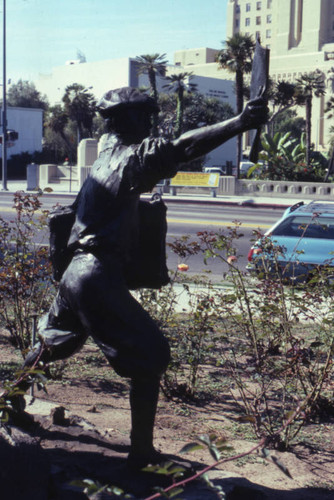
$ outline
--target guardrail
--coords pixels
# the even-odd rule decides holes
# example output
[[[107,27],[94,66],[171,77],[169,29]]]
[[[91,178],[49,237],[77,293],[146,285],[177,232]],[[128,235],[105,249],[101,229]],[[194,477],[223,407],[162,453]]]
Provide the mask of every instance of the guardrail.
[[[243,196],[248,195],[254,197],[271,197],[294,198],[299,197],[303,199],[315,199],[334,200],[334,183],[320,183],[306,182],[284,181],[255,180],[247,179],[237,179],[233,176],[220,176],[219,181],[219,185],[215,190],[217,195],[224,196]],[[169,193],[173,195],[177,195],[177,192],[190,194],[203,193],[207,193],[207,188],[196,186],[189,186],[184,185],[178,186],[176,190],[173,186],[169,186]]]
[[[236,181],[235,195],[242,195],[249,194],[254,197],[258,196],[271,197],[297,197],[315,199],[334,199],[334,183],[328,183],[297,182],[287,181],[283,181],[249,180],[241,179]],[[223,190],[220,194],[227,194]]]

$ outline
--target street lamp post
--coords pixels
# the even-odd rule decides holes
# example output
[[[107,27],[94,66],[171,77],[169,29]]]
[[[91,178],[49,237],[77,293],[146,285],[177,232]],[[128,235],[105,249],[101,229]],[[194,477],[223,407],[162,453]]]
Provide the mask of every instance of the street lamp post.
[[[3,88],[2,111],[2,189],[7,191],[7,117],[6,94],[6,0],[3,0]]]

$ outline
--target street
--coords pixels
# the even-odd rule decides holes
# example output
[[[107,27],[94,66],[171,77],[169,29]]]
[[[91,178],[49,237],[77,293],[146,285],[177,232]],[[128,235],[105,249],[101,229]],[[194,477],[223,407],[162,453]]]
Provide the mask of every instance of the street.
[[[197,232],[204,231],[211,231],[215,232],[222,231],[226,232],[228,227],[233,225],[233,221],[241,222],[241,226],[240,231],[244,236],[235,241],[237,252],[238,260],[237,264],[240,269],[245,269],[247,261],[247,255],[251,244],[251,240],[254,238],[253,231],[259,228],[264,231],[268,229],[282,214],[284,210],[274,209],[267,209],[251,207],[205,204],[189,204],[175,203],[174,200],[172,204],[167,202],[168,210],[167,214],[168,226],[168,233],[167,242],[171,242],[176,238],[186,235],[190,235],[190,241],[197,240]],[[220,260],[211,259],[206,266],[201,255],[189,257],[186,263],[189,265],[188,275],[199,274],[202,270],[210,271],[210,278],[214,281],[221,281],[223,273],[227,270],[227,266]],[[176,269],[178,264],[185,261],[176,256],[167,246],[168,264],[169,269]]]
[[[167,244],[182,236],[189,235],[191,241],[196,240],[198,231],[211,231],[216,232],[222,230],[226,231],[227,227],[232,225],[233,220],[242,223],[240,231],[244,236],[236,241],[238,260],[237,264],[240,269],[244,269],[247,262],[247,254],[251,245],[254,230],[260,227],[264,232],[282,215],[283,209],[277,209],[236,206],[209,203],[185,203],[176,199],[172,201],[166,201],[168,227]],[[208,265],[204,264],[202,255],[197,255],[189,258],[186,262],[189,266],[188,275],[199,274],[204,269],[210,272],[211,279],[219,282],[226,267],[220,260],[211,260]],[[12,219],[15,212],[12,207],[13,203],[13,194],[0,192],[0,215],[7,220]],[[46,195],[42,196],[43,208],[50,209],[57,203],[67,205],[72,203],[75,196],[59,194],[55,195]],[[168,266],[170,270],[175,270],[178,264],[185,261],[176,256],[167,245]]]

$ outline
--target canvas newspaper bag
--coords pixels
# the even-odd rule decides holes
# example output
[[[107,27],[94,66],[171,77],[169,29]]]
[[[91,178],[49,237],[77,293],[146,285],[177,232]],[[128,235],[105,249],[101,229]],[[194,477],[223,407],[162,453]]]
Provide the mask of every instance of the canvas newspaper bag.
[[[139,245],[126,267],[126,281],[129,289],[148,288],[157,289],[169,283],[169,277],[166,262],[166,245],[167,223],[166,216],[167,208],[160,195],[155,192],[150,201],[139,200]],[[68,206],[58,206],[49,214],[50,244],[50,258],[53,269],[53,276],[56,281],[60,281],[73,256],[73,250],[67,247],[72,227],[75,221],[76,211],[75,204]]]

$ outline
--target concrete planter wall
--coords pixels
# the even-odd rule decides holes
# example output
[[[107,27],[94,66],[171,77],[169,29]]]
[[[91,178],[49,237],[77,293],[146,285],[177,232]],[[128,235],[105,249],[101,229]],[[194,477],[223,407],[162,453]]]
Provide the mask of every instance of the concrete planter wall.
[[[313,198],[330,200],[334,198],[334,183],[328,183],[297,182],[285,181],[269,181],[247,180],[236,180],[236,186],[235,195],[245,195],[249,194],[253,196],[272,197],[297,197],[315,199]]]

